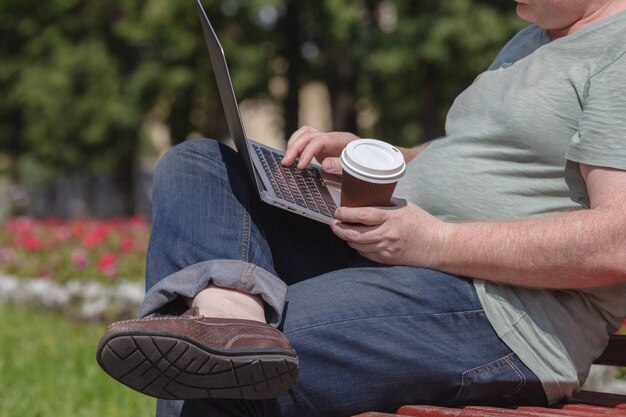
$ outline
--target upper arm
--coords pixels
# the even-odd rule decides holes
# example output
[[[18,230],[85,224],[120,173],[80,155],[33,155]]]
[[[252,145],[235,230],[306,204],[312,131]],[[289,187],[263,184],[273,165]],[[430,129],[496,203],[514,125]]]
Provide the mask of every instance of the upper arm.
[[[626,219],[626,170],[584,164],[580,164],[581,173],[586,184],[592,210],[593,209],[611,210]]]

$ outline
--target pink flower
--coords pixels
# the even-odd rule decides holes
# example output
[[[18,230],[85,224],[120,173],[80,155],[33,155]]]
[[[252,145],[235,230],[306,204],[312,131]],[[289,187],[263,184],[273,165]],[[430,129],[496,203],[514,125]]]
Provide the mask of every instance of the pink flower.
[[[71,230],[66,226],[57,226],[53,228],[52,229],[52,234],[54,238],[55,243],[58,244],[66,243],[67,242],[71,239],[72,235]]]
[[[6,247],[0,247],[0,265],[5,265],[9,264],[13,261],[14,255],[14,251],[12,248]]]
[[[7,229],[11,232],[23,234],[24,233],[31,233],[35,230],[36,226],[36,222],[32,219],[24,217],[14,218],[10,219],[7,225]]]
[[[105,252],[100,258],[98,262],[98,268],[100,272],[104,275],[108,277],[114,277],[117,273],[117,264],[118,260],[115,254],[111,252]]]
[[[129,218],[127,222],[132,226],[134,226],[141,229],[144,229],[149,227],[148,223],[144,217],[140,215],[134,215],[133,217]]]
[[[88,260],[87,255],[85,251],[81,249],[76,249],[72,251],[71,256],[71,261],[73,265],[80,269],[84,269],[87,268],[88,264]]]

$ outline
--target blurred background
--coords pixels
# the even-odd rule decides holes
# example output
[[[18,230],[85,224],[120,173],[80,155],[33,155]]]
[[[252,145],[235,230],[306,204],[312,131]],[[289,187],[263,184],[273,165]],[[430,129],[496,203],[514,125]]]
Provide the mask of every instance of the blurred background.
[[[0,219],[12,215],[69,218],[80,216],[112,217],[140,214],[150,218],[149,183],[155,160],[175,143],[199,136],[224,139],[227,133],[194,1],[140,0],[0,0]],[[456,95],[492,60],[499,49],[523,23],[514,16],[514,3],[497,0],[398,1],[384,0],[299,0],[204,0],[205,8],[223,44],[249,136],[258,140],[279,144],[303,123],[327,130],[345,130],[403,145],[412,145],[441,134],[447,109]]]
[[[150,231],[151,175],[160,156],[177,143],[199,137],[229,140],[194,1],[150,0],[0,0],[0,315],[0,416],[136,416],[153,414],[154,401],[121,386],[104,375],[95,364],[95,347],[107,321],[132,316],[142,298],[145,251]],[[291,133],[304,123],[323,130],[342,130],[408,147],[443,134],[446,111],[454,99],[491,61],[503,44],[525,24],[514,15],[514,3],[500,0],[202,0],[204,6],[223,44],[248,136],[281,149]]]

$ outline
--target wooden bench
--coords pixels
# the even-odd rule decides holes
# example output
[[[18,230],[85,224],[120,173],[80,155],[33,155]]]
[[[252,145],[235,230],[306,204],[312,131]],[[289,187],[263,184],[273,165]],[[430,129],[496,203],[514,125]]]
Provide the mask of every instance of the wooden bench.
[[[399,408],[394,414],[375,412],[366,412],[352,417],[392,417],[397,416],[433,417],[501,417],[509,416],[522,417],[626,417],[626,395],[613,394],[587,391],[582,391],[567,403],[560,403],[548,408],[540,407],[522,406],[514,408],[504,408],[481,406],[471,406],[452,408],[422,405],[407,405]],[[593,363],[600,365],[617,366],[626,366],[626,335],[612,335],[605,352]]]

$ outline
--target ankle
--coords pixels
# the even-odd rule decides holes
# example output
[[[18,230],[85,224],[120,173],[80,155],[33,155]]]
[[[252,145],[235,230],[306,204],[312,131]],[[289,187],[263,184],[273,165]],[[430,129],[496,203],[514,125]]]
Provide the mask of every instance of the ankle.
[[[232,289],[210,285],[198,294],[191,303],[191,307],[198,307],[200,314],[209,317],[246,319],[256,321],[265,322],[265,312],[264,303],[261,297],[257,295],[245,293]]]

